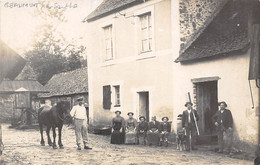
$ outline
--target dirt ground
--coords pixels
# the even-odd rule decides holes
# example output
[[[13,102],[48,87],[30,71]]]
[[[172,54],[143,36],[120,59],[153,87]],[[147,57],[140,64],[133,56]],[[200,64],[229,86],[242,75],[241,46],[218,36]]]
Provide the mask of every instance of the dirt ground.
[[[6,123],[3,127],[3,139],[5,147],[3,155],[0,158],[0,164],[21,165],[27,164],[40,165],[47,165],[51,164],[60,165],[70,164],[103,165],[135,165],[140,164],[157,165],[182,165],[186,164],[193,165],[225,164],[236,165],[249,165],[253,164],[253,161],[235,159],[223,154],[218,154],[209,150],[201,148],[198,150],[190,152],[181,152],[175,149],[174,145],[167,147],[158,147],[131,145],[112,145],[109,143],[110,137],[106,136],[90,134],[89,137],[89,141],[94,150],[82,150],[80,151],[76,150],[75,137],[74,132],[72,128],[64,127],[63,132],[63,141],[64,149],[57,149],[55,150],[48,146],[40,146],[40,135],[39,131],[33,129],[27,130],[22,130],[10,129]],[[46,135],[45,138],[46,143]]]

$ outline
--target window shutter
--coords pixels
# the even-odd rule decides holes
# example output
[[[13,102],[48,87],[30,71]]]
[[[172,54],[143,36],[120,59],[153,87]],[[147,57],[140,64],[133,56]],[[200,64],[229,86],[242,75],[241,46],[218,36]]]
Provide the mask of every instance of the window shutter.
[[[111,109],[111,86],[109,85],[105,86],[103,86],[103,108],[109,110]]]

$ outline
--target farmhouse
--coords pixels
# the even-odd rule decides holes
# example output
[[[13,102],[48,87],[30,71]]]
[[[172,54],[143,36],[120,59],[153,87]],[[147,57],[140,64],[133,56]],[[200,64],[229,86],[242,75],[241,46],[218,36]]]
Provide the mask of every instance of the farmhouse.
[[[104,0],[87,18],[87,43],[93,43],[88,46],[89,97],[90,115],[94,124],[109,124],[116,110],[122,110],[122,117],[127,117],[127,112],[134,112],[136,118],[143,114],[148,120],[154,115],[158,117],[168,116],[173,123],[173,131],[176,132],[177,126],[177,117],[185,109],[184,104],[187,100],[186,96],[189,91],[196,108],[200,116],[199,127],[201,134],[199,138],[201,142],[211,142],[216,140],[216,132],[211,120],[212,115],[218,110],[218,101],[226,101],[233,115],[235,128],[234,139],[236,146],[247,146],[251,149],[258,144],[258,132],[259,90],[256,85],[247,80],[250,61],[250,38],[252,31],[247,5],[245,1],[211,0],[190,0],[186,1],[162,0],[150,0],[146,1],[132,0]]]

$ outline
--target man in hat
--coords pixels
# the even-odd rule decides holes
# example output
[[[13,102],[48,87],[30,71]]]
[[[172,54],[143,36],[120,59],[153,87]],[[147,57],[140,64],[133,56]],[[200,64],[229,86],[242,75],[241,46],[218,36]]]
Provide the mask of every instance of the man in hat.
[[[232,115],[230,110],[226,109],[227,105],[226,102],[223,101],[218,104],[219,105],[219,109],[212,118],[213,122],[217,127],[218,139],[219,150],[218,151],[219,153],[223,153],[224,147],[224,141],[223,137],[225,136],[227,140],[227,153],[230,154],[232,145],[233,131],[232,126],[233,128],[233,120]]]
[[[183,111],[182,120],[182,126],[183,128],[186,132],[186,136],[187,146],[186,150],[189,151],[191,150],[189,149],[195,150],[196,148],[194,147],[195,145],[197,133],[196,129],[196,125],[195,118],[197,122],[199,119],[199,117],[197,111],[192,108],[193,104],[190,102],[186,102],[185,107],[187,107],[187,109]]]
[[[78,148],[76,149],[81,150],[82,139],[83,137],[84,149],[93,149],[89,147],[88,146],[88,134],[87,123],[87,119],[86,110],[83,104],[83,98],[81,97],[77,99],[77,104],[74,106],[73,107],[70,113],[74,120],[75,128],[76,141]]]

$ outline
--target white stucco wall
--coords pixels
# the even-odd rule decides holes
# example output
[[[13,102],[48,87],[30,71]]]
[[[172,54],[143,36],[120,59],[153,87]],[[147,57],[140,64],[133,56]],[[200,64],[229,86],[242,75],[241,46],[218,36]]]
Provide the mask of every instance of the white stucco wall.
[[[185,93],[189,92],[193,93],[193,91],[191,79],[195,78],[212,77],[218,76],[221,79],[218,82],[218,101],[226,101],[228,105],[228,109],[230,109],[232,113],[234,121],[235,129],[235,140],[239,140],[253,144],[257,144],[258,119],[255,112],[257,107],[253,109],[252,108],[252,102],[250,94],[250,90],[248,80],[249,59],[250,49],[247,53],[240,55],[229,56],[216,59],[212,60],[210,59],[197,62],[193,62],[186,64],[182,64],[178,63],[174,65],[174,70],[179,71],[174,73],[174,92],[175,90],[174,99],[174,114],[180,114],[184,108],[183,104],[185,101]],[[258,105],[258,90],[254,84],[252,83],[254,102],[256,106]]]
[[[89,43],[87,47],[89,80],[89,103],[92,121],[96,124],[104,123],[108,124],[114,115],[114,111],[118,109],[122,111],[122,116],[127,118],[127,112],[131,111],[135,113],[135,117],[138,118],[138,107],[139,105],[137,92],[145,91],[149,91],[149,99],[150,117],[155,114],[160,121],[162,116],[168,116],[172,120],[173,105],[172,84],[172,66],[173,64],[171,44],[171,0],[153,0],[119,12],[122,14],[126,14],[126,18],[116,13],[87,24],[87,43]],[[153,28],[154,26],[153,35],[154,39],[153,50],[147,58],[142,58],[142,55],[138,55],[137,47],[138,45],[137,41],[138,35],[136,34],[137,22],[137,17],[135,15],[146,11],[147,10],[152,10]],[[110,110],[103,110],[103,85],[120,85],[121,95],[121,107],[114,107]],[[115,60],[106,62],[104,62],[104,56],[102,42],[103,33],[102,28],[107,24],[112,24],[113,25],[115,53]]]

